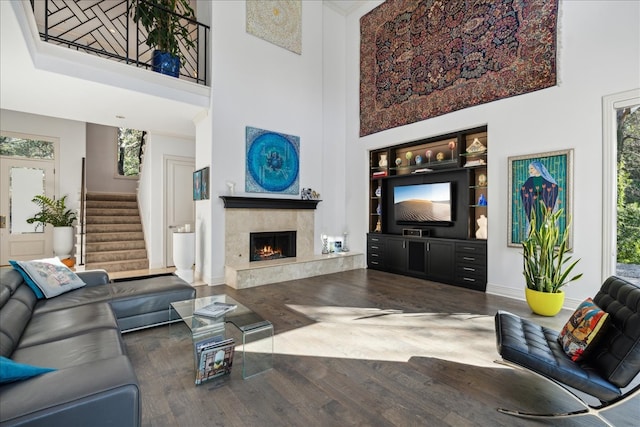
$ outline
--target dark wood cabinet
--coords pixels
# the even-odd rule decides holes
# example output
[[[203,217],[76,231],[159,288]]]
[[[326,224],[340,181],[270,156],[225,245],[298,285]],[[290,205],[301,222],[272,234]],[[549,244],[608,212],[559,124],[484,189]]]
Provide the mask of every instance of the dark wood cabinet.
[[[369,268],[377,269],[456,285],[456,241],[451,239],[416,238],[370,233],[368,237],[368,264]]]
[[[455,280],[458,285],[474,289],[485,291],[487,280],[487,258],[486,241],[478,240],[476,241],[467,241],[457,242],[455,246]]]

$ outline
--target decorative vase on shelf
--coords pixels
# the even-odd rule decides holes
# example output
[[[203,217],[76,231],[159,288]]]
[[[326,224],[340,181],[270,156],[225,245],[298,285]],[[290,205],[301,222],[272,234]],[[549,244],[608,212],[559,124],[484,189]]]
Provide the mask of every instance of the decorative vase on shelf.
[[[380,197],[381,195],[381,188],[379,185],[375,191],[375,195],[376,197]]]
[[[387,154],[381,154],[380,157],[379,163],[378,163],[380,167],[387,167],[388,163],[387,156]]]

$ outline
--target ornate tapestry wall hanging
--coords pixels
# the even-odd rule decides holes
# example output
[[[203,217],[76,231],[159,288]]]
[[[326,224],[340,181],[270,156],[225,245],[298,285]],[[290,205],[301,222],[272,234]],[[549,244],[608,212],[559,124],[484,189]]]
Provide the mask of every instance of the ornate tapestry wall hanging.
[[[360,113],[360,136],[427,119],[465,108],[550,87],[556,85],[556,35],[558,0],[530,0],[526,1],[498,0],[487,1],[477,0],[388,0],[361,18]]]
[[[264,193],[299,194],[299,147],[300,137],[278,133],[246,126],[246,173],[245,192]]]

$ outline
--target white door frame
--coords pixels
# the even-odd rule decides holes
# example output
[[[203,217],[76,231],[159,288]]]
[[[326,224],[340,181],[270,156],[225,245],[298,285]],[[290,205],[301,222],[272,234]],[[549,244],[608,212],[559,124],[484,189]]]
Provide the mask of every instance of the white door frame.
[[[617,149],[617,125],[616,110],[622,108],[640,104],[640,88],[605,96],[602,101],[603,119],[603,186],[602,258],[602,272],[601,283],[616,273],[617,255]]]

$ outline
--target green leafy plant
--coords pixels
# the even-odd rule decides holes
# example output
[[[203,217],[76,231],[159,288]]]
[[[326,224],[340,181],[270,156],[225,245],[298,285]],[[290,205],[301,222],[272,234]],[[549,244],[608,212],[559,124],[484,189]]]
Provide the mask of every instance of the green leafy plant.
[[[537,291],[551,293],[557,293],[565,285],[582,277],[582,273],[569,278],[572,271],[580,259],[571,262],[572,256],[567,256],[568,246],[568,234],[571,221],[569,220],[565,229],[561,232],[558,222],[563,212],[563,208],[551,213],[545,206],[543,211],[545,212],[540,227],[536,227],[536,219],[533,209],[527,238],[522,242],[523,252],[523,273],[528,288]]]
[[[31,200],[40,207],[41,211],[34,216],[25,220],[30,224],[34,223],[50,224],[56,227],[61,227],[72,226],[74,221],[77,219],[77,215],[75,211],[66,208],[66,195],[58,199],[52,199],[44,195],[37,195]]]
[[[131,5],[131,13],[133,21],[140,24],[147,31],[147,37],[146,44],[151,47],[178,57],[184,62],[184,57],[180,50],[180,40],[187,47],[194,49],[195,45],[189,33],[189,28],[185,23],[185,18],[195,20],[195,12],[191,7],[188,0],[134,0]]]

